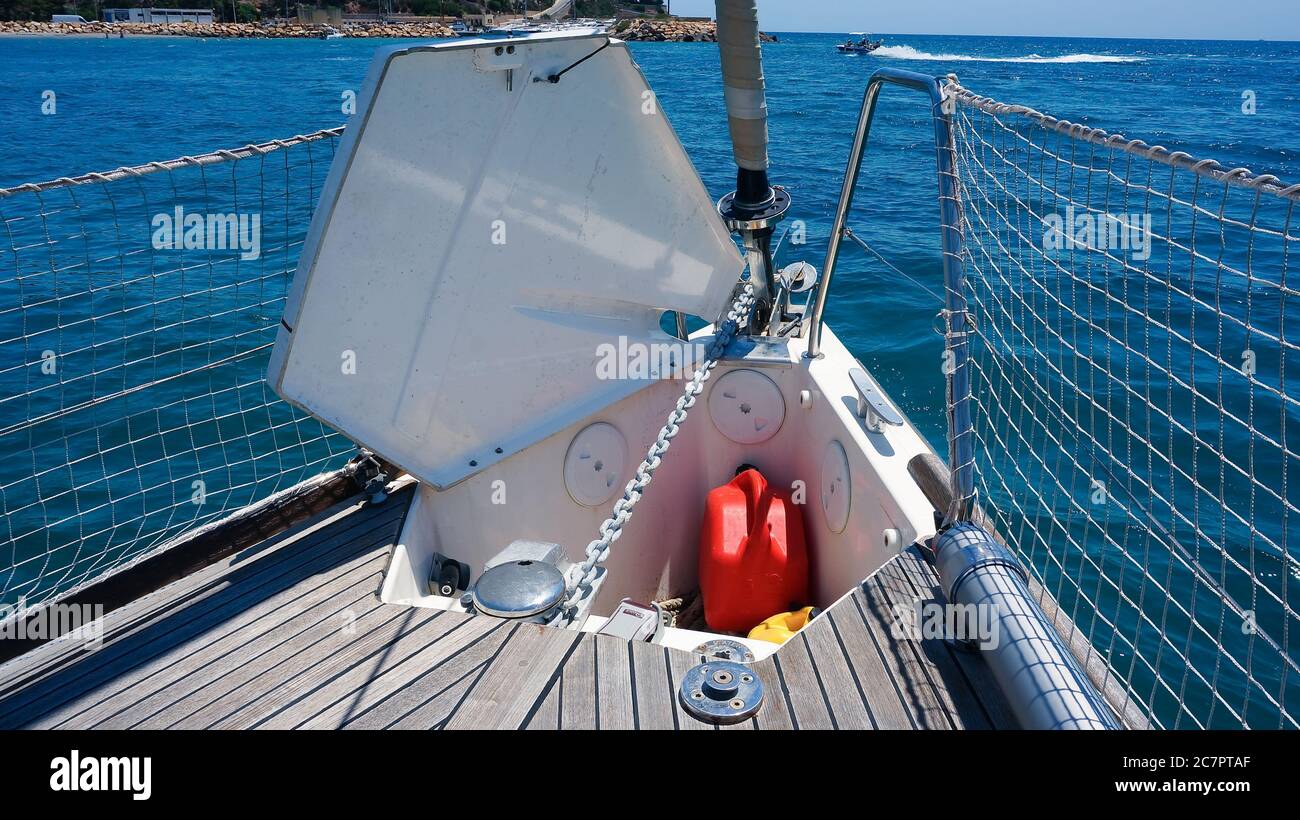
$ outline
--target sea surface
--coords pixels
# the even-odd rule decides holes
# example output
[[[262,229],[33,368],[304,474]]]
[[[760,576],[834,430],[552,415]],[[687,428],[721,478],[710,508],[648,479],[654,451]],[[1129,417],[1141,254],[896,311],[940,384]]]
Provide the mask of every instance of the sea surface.
[[[1059,117],[1290,180],[1300,180],[1300,43],[882,35],[887,45],[872,56],[841,56],[833,48],[845,35],[790,33],[763,50],[770,118],[772,180],[789,188],[794,202],[790,217],[808,224],[808,245],[798,255],[787,245],[779,262],[806,257],[817,265],[824,250],[865,81],[874,68],[886,64],[932,74],[956,73],[963,84],[978,93],[1036,108]],[[238,146],[345,124],[344,95],[359,90],[373,51],[386,41],[342,39],[332,41],[49,38],[0,38],[0,187]],[[890,89],[882,102],[853,214],[864,238],[888,260],[936,289],[940,280],[931,135],[925,126],[926,107],[913,95]],[[914,366],[939,354],[930,319],[935,298],[869,257],[849,255],[843,263],[827,317],[852,350],[878,373],[893,395],[932,439],[941,435],[939,386]],[[714,46],[702,43],[631,43],[631,49],[712,195],[721,196],[735,184]],[[45,91],[56,93],[57,115],[41,114]],[[1242,114],[1243,94],[1254,93],[1255,114]]]
[[[807,244],[783,243],[777,263],[806,259],[820,268],[864,85],[873,68],[890,65],[930,74],[956,73],[964,86],[982,94],[1095,127],[1294,182],[1300,179],[1300,43],[983,37],[882,34],[887,45],[870,56],[845,56],[833,50],[844,34],[778,34],[780,42],[763,47],[770,119],[771,180],[788,187],[794,203],[789,218],[806,224]],[[385,41],[340,39],[332,41],[48,38],[0,37],[0,188],[291,136],[347,123],[344,104],[360,87],[373,52]],[[927,102],[914,93],[888,88],[882,98],[850,222],[887,263],[846,245],[827,311],[828,323],[937,447],[945,453],[943,384],[937,373],[943,344],[934,329],[941,279],[933,147]],[[719,80],[716,46],[709,44],[631,43],[631,49],[711,194],[717,198],[733,187],[734,175]],[[75,520],[75,493],[54,494],[41,511],[47,521]],[[0,336],[8,340],[21,332],[12,313],[0,312]],[[0,405],[0,430],[14,425],[19,402]],[[1276,666],[1261,673],[1274,696],[1283,689]],[[1234,452],[1247,442],[1230,426],[1223,451]],[[57,108],[53,116],[42,111],[52,92]],[[1275,582],[1284,595],[1291,583]]]

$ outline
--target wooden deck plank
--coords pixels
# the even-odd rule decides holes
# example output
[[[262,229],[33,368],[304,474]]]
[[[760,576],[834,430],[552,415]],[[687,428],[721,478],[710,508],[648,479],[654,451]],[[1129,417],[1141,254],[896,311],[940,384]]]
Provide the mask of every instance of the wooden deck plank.
[[[755,727],[760,730],[791,730],[795,728],[789,706],[785,689],[773,659],[769,657],[751,665],[764,688],[764,701],[754,719]]]
[[[386,637],[401,629],[400,610],[377,605],[358,616],[327,620],[276,648],[242,670],[201,689],[145,721],[143,727],[162,726],[180,729],[202,729],[215,727],[260,699],[270,699],[255,714],[264,718],[269,707],[283,702],[284,696],[301,694],[304,688],[323,674],[336,671],[343,643],[354,638],[349,632],[373,636],[381,633]],[[248,719],[255,713],[247,712],[243,718]]]
[[[361,665],[369,667],[404,636],[427,627],[444,613],[440,611],[405,607],[383,607],[342,628],[337,628],[323,640],[299,655],[291,669],[274,668],[240,691],[237,709],[212,724],[212,728],[238,729],[256,727],[271,720],[273,716],[309,698],[332,679]],[[238,701],[228,699],[233,706]]]
[[[371,706],[379,703],[408,686],[410,682],[458,654],[503,625],[499,621],[446,612],[435,623],[444,623],[445,631],[438,636],[429,628],[410,635],[409,640],[416,644],[422,641],[424,645],[403,657],[401,651],[386,653],[383,664],[369,677],[357,680],[346,674],[330,682],[327,687],[339,698],[316,714],[296,724],[296,728],[338,728]],[[273,728],[281,722],[277,719],[266,723],[266,728]],[[318,696],[322,697],[328,692],[323,688]]]
[[[486,670],[480,683],[473,688],[448,721],[447,728],[517,728],[523,724],[580,637],[578,633],[550,628],[535,624],[521,624]]]
[[[563,687],[562,680],[556,680],[548,693],[544,695],[542,702],[524,728],[528,730],[556,730],[560,728],[561,695]]]
[[[869,704],[877,728],[894,730],[915,729],[916,725],[870,634],[867,626],[858,613],[856,605],[851,598],[842,600],[823,614],[831,625],[844,649],[845,657]]]
[[[39,686],[29,686],[0,702],[0,725],[23,725],[77,698],[84,697],[101,688],[113,689],[113,682],[122,675],[210,630],[216,630],[233,619],[241,623],[291,600],[302,591],[300,585],[317,574],[335,569],[355,554],[358,545],[346,543],[335,544],[332,539],[325,553],[309,549],[299,550],[261,571],[254,565],[234,571],[231,576],[212,585],[215,591],[194,604],[188,599],[160,620],[149,622],[126,638],[117,639],[65,668],[57,677],[43,676]]]
[[[4,665],[0,694],[56,673],[62,668],[75,663],[85,672],[97,665],[86,661],[104,662],[115,656],[109,650],[125,640],[134,640],[145,629],[163,619],[181,613],[193,618],[215,603],[209,599],[234,585],[265,577],[275,577],[282,569],[295,567],[329,549],[355,544],[360,536],[392,525],[393,532],[405,511],[400,504],[393,507],[375,508],[349,508],[327,522],[334,529],[314,529],[301,532],[291,531],[275,537],[276,546],[255,545],[149,594],[107,615],[102,646],[86,650],[81,640],[59,639],[42,645]]]
[[[363,529],[378,526],[380,517],[387,515],[399,521],[404,514],[411,494],[407,491],[393,496],[388,505],[370,505],[359,499],[345,501],[293,528],[216,561],[212,564],[147,594],[107,615],[104,646],[92,651],[99,652],[113,642],[128,637],[140,628],[181,606],[192,607],[204,596],[220,590],[214,583],[255,561],[263,572],[298,550],[315,549],[328,539],[341,538],[345,540]],[[51,641],[0,665],[0,694],[31,683],[85,657],[80,641],[68,638]]]
[[[799,729],[835,729],[835,724],[805,642],[799,635],[788,641],[772,658],[784,683],[788,704],[792,710],[792,719]]]
[[[392,728],[402,730],[445,730],[447,723],[451,716],[477,684],[481,682],[489,664],[485,662],[469,671],[444,692],[424,707],[396,724]]]
[[[162,614],[158,620],[145,622],[138,630],[109,631],[107,626],[99,649],[92,653],[78,641],[75,647],[70,639],[61,639],[47,666],[33,670],[32,674],[16,678],[0,693],[0,729],[20,726],[85,695],[106,681],[111,684],[112,676],[95,677],[95,673],[106,663],[119,659],[129,652],[137,652],[139,643],[156,640],[168,631],[158,625],[162,619],[177,619],[173,623],[183,623],[187,615],[204,611],[215,599],[219,604],[222,594],[230,595],[231,585],[221,580],[208,586],[197,590],[184,601],[173,601],[171,610]]]
[[[394,693],[347,721],[342,728],[355,729],[430,729],[439,725],[452,713],[472,684],[478,681],[482,672],[518,627],[511,622],[499,622],[480,639]]]
[[[934,693],[932,684],[922,671],[910,642],[894,638],[891,633],[895,624],[895,616],[886,597],[875,578],[867,578],[852,594],[848,600],[853,602],[903,703],[909,712],[915,728],[932,729],[950,729],[954,727],[945,710]]]
[[[992,725],[983,707],[970,689],[969,683],[943,640],[923,636],[919,641],[908,637],[900,638],[899,642],[907,645],[914,651],[920,673],[929,681],[935,696],[956,728],[988,729]],[[917,592],[901,566],[909,557],[900,554],[899,559],[887,563],[873,576],[895,609],[902,607],[914,607],[917,601],[928,603],[933,601]]]
[[[581,729],[592,730],[598,728],[596,689],[596,644],[594,635],[583,634],[562,669],[562,687],[560,722],[560,729]]]
[[[382,606],[373,593],[373,585],[368,592],[362,582],[363,594],[354,601],[311,623],[306,629],[287,635],[279,631],[258,642],[253,651],[232,653],[228,659],[211,667],[201,667],[177,686],[172,701],[152,712],[138,708],[132,708],[127,716],[135,721],[130,727],[154,729],[174,727],[203,728],[230,712],[242,701],[244,691],[260,685],[256,682],[272,669],[283,668],[341,629],[358,621],[370,623]]]
[[[592,641],[596,650],[596,685],[597,711],[600,729],[627,730],[636,728],[630,655],[630,643],[613,637],[602,635],[592,635]]]
[[[436,663],[479,639],[496,625],[486,619],[446,612],[442,613],[386,645],[381,650],[311,691],[310,695],[277,712],[259,724],[259,728],[276,729],[294,728],[332,707],[341,706],[343,715],[350,711],[350,704],[382,697],[384,693],[394,691],[404,679],[408,679],[418,673],[415,662],[407,663],[415,657]]]
[[[169,651],[113,680],[113,686],[94,691],[98,702],[84,697],[43,717],[31,728],[44,728],[57,724],[124,728],[132,724],[110,718],[125,712],[148,716],[217,677],[243,665],[277,643],[307,629],[344,608],[362,606],[367,598],[374,601],[374,585],[381,576],[384,558],[379,555],[361,555],[348,562],[335,577],[321,576],[321,585],[305,588],[304,593],[247,624],[233,626],[230,633],[221,634],[216,629]]]
[[[370,623],[381,610],[381,605],[371,594],[340,612],[319,621],[255,657],[236,656],[234,660],[239,661],[232,669],[214,674],[201,670],[195,675],[194,686],[185,686],[174,701],[151,714],[133,709],[128,717],[135,721],[129,728],[155,729],[168,728],[205,728],[236,709],[244,700],[246,690],[260,686],[259,681],[274,669],[285,667],[349,623]],[[115,721],[104,724],[106,729]]]
[[[824,612],[798,633],[808,651],[837,728],[858,730],[876,728],[876,723],[864,693],[845,659],[844,652],[829,620]]]
[[[991,670],[979,652],[957,649],[944,643],[944,648],[959,668],[963,679],[952,681],[949,688],[968,690],[978,702],[989,724],[995,728],[1004,729],[1019,729],[1019,724]],[[901,572],[911,583],[917,594],[926,600],[940,602],[947,601],[934,570],[915,549],[909,549],[900,554],[898,561]]]
[[[637,729],[670,730],[677,727],[674,702],[676,696],[670,685],[664,647],[641,642],[631,643],[631,673],[635,681],[635,694]]]
[[[42,646],[0,670],[0,711],[16,725],[121,727],[412,728],[621,728],[713,730],[715,725],[690,718],[677,702],[677,685],[698,658],[680,650],[487,618],[380,604],[375,593],[406,508],[401,505],[354,508],[331,518],[329,526],[281,536],[274,546],[254,548],[123,608],[98,654],[72,646]],[[756,717],[726,729],[1008,726],[1008,709],[980,656],[960,653],[941,642],[893,638],[895,607],[936,595],[933,572],[918,555],[902,554],[826,612],[774,656],[750,666],[766,686],[766,701]],[[349,610],[355,618],[351,635],[340,618]]]
[[[179,651],[167,653],[142,671],[159,666],[146,680],[126,687],[118,693],[67,719],[62,725],[67,727],[128,728],[162,711],[191,693],[209,686],[236,671],[253,669],[266,654],[323,623],[332,622],[337,627],[348,613],[353,617],[380,605],[372,592],[381,577],[384,558],[373,555],[298,601],[274,612],[243,630],[237,630],[201,650],[185,653]]]

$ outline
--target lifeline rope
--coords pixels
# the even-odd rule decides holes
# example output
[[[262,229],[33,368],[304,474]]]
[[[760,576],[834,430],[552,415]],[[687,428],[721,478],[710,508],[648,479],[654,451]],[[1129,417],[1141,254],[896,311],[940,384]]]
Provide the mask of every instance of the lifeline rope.
[[[27,183],[0,189],[0,199],[26,192],[41,192],[78,185],[99,184],[161,172],[168,172],[190,167],[197,167],[263,156],[274,151],[287,149],[300,144],[337,138],[344,132],[342,126],[256,144],[251,144],[233,149],[219,150],[197,155],[189,155],[171,160],[151,162],[135,166],[125,166],[106,172],[87,173],[74,177],[66,177],[35,183]]]

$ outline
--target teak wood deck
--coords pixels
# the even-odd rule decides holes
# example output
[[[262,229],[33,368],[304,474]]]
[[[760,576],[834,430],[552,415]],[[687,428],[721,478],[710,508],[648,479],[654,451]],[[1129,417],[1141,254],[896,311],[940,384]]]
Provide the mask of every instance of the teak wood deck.
[[[455,613],[382,604],[376,593],[411,496],[409,487],[378,506],[355,500],[106,614],[102,644],[95,650],[68,638],[52,641],[0,666],[0,728],[342,728],[714,729],[686,714],[677,702],[677,683],[698,660],[692,654],[655,645]],[[757,716],[727,729],[1014,728],[1015,719],[983,660],[938,641],[893,638],[894,606],[939,596],[934,573],[913,547],[892,560],[755,669],[767,692]]]

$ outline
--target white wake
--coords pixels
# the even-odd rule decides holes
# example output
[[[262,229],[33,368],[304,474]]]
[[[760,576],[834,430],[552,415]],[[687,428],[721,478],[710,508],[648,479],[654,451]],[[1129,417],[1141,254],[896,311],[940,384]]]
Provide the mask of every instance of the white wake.
[[[1005,62],[1020,63],[1117,63],[1142,62],[1144,58],[1139,57],[1082,53],[1047,57],[1037,54],[1015,57],[998,57],[956,54],[935,54],[916,50],[910,46],[900,45],[898,46],[883,46],[871,52],[871,56],[908,60],[922,60],[948,62],[955,61]]]

